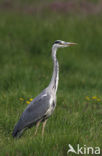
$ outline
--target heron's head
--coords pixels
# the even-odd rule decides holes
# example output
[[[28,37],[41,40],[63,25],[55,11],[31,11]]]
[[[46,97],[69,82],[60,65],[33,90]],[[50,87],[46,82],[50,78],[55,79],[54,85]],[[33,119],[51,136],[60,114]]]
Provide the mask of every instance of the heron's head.
[[[56,40],[53,45],[54,48],[60,48],[63,47],[61,48],[66,47],[72,46],[77,44],[78,43],[68,42],[63,41],[59,40]]]

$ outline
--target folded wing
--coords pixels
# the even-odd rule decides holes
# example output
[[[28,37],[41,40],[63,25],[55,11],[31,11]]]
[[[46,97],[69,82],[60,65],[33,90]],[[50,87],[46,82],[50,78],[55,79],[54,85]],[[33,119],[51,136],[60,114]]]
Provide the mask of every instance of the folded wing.
[[[36,122],[42,119],[43,119],[43,117],[47,111],[49,107],[50,96],[49,94],[45,94],[45,96],[43,95],[36,97],[28,106],[24,111],[21,116],[20,119],[16,125],[13,132],[13,136],[16,136],[17,134],[18,133],[23,130],[23,129],[27,127],[31,127],[32,125],[36,124]]]

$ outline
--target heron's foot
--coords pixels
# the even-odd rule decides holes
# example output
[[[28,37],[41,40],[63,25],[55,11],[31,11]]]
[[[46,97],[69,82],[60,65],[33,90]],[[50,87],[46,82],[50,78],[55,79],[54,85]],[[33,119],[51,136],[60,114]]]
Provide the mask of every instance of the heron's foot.
[[[44,135],[44,131],[47,120],[46,119],[43,123],[42,130],[42,138]]]

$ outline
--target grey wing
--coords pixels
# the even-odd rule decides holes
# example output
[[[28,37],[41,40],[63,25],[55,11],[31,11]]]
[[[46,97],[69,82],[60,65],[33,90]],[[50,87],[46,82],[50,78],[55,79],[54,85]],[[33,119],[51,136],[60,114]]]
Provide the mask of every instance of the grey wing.
[[[42,118],[45,114],[47,111],[49,107],[50,95],[48,94],[45,95],[47,96],[43,96],[43,95],[39,97],[39,96],[32,101],[25,110],[22,114],[20,119],[17,124],[16,127],[18,130],[22,130],[23,128],[28,127],[33,123],[33,124],[37,122],[38,120],[42,119]]]

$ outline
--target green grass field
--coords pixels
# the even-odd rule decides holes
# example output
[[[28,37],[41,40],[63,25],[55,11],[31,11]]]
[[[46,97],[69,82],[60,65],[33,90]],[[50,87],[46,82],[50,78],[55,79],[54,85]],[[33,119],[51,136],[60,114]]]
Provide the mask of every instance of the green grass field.
[[[75,149],[77,144],[94,147],[99,146],[102,150],[102,19],[101,15],[95,16],[96,15],[84,16],[66,16],[50,15],[49,18],[46,16],[36,16],[12,13],[2,13],[0,15],[0,156],[67,156],[68,144],[74,145]],[[22,112],[27,105],[26,101],[37,96],[49,83],[52,75],[52,68],[53,70],[51,55],[51,47],[53,43],[57,39],[76,42],[79,43],[77,46],[69,48],[59,49],[57,55],[60,66],[60,75],[59,86],[57,94],[57,105],[55,111],[47,123],[43,140],[41,136],[41,126],[40,126],[37,137],[34,137],[34,133],[35,127],[26,131],[22,137],[16,140],[12,138],[12,132],[15,124],[19,118]],[[20,101],[19,98],[24,98],[24,102]],[[93,96],[97,96],[97,99],[92,99]],[[87,96],[91,98],[89,100],[85,99]]]

